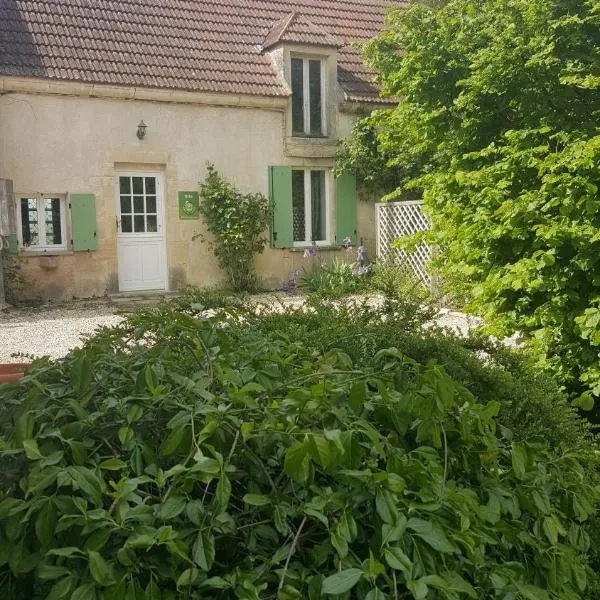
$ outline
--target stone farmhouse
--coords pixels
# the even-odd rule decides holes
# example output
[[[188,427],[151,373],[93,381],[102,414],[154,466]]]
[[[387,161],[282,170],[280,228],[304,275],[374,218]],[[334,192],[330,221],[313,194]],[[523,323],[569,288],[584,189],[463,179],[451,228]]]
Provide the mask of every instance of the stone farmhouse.
[[[335,178],[333,167],[339,139],[348,134],[355,117],[387,101],[381,99],[356,46],[377,34],[383,27],[389,0],[0,0],[0,174],[5,192],[0,203],[5,242],[15,254],[36,294],[45,298],[85,297],[126,292],[173,291],[186,284],[217,285],[223,277],[209,247],[194,237],[206,232],[198,211],[198,191],[209,161],[242,191],[269,194],[275,206],[269,246],[257,260],[257,271],[266,287],[275,288],[294,270],[302,267],[304,250],[315,243],[326,257],[338,254],[344,238],[373,245],[375,230],[373,205],[357,198],[356,182],[350,174]]]

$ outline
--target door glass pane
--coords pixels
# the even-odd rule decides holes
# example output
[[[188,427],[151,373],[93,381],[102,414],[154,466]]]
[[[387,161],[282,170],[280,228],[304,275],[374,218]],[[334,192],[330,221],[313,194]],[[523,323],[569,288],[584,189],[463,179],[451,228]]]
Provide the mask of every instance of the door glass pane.
[[[313,241],[326,241],[326,205],[325,182],[325,171],[311,171],[311,214],[312,236]]]
[[[153,176],[141,176],[121,177],[128,182],[119,184],[122,190],[130,190],[130,194],[122,192],[120,196],[121,224],[120,231],[124,233],[158,233],[158,199],[157,195],[158,189],[157,178]]]
[[[131,197],[129,196],[120,196],[120,201],[121,213],[130,213],[132,212],[131,208],[132,206],[131,201]]]
[[[321,82],[321,60],[309,60],[309,96],[310,118],[310,133],[313,135],[320,135],[323,133],[322,128],[322,105]]]
[[[144,193],[143,184],[143,178],[141,177],[132,177],[132,181],[133,191],[134,194],[142,194]]]
[[[130,215],[123,215],[121,218],[121,232],[126,233],[131,233],[132,231],[132,216]]]
[[[295,169],[292,173],[292,192],[293,214],[293,241],[298,242],[306,241],[305,206],[304,171]]]
[[[148,215],[146,218],[146,228],[147,232],[157,232],[157,216],[155,215]]]
[[[129,177],[127,177],[121,176],[120,178],[119,176],[120,193],[123,194],[130,194],[131,192],[131,181]]]
[[[142,196],[135,196],[134,195],[133,200],[134,213],[142,214],[145,212],[144,209],[144,197]]]
[[[62,245],[61,213],[61,203],[60,199],[54,198],[46,198],[43,200],[44,206],[45,225],[46,241],[46,245]]]
[[[153,177],[146,177],[145,180],[145,193],[151,195],[156,194],[156,179]]]
[[[39,245],[38,212],[37,211],[37,199],[33,198],[22,198],[20,206],[21,212],[22,235],[23,245],[26,246],[34,246]]]
[[[303,60],[298,58],[292,58],[291,63],[292,104],[292,130],[294,134],[304,134],[304,97],[303,74]]]

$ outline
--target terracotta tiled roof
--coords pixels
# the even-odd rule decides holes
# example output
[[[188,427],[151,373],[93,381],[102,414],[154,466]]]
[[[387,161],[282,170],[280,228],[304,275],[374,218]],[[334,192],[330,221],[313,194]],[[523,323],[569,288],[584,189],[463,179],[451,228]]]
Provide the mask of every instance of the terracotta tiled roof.
[[[382,28],[386,9],[395,0],[0,0],[0,74],[103,84],[282,97],[290,93],[277,78],[269,59],[261,48],[283,19],[280,33],[286,40],[315,44],[318,30],[324,40],[342,44],[338,61],[340,83],[348,99],[370,101],[377,100],[377,88],[371,84],[372,74],[363,65],[358,52],[350,43],[366,41]],[[285,28],[285,23],[292,13],[300,15]]]
[[[304,16],[296,12],[292,12],[276,22],[263,43],[263,49],[267,49],[279,43],[289,43],[313,45],[325,47],[329,47],[340,48],[344,46],[343,42],[331,35],[325,30],[317,26]]]

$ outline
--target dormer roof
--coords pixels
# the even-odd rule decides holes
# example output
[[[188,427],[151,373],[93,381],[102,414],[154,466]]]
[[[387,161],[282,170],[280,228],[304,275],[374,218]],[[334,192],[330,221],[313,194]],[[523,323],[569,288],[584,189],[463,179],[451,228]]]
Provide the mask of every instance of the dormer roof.
[[[324,29],[316,25],[305,16],[295,10],[276,21],[263,42],[263,50],[267,50],[274,46],[287,43],[294,44],[316,46],[334,48],[338,49],[344,46],[343,41],[332,35]]]

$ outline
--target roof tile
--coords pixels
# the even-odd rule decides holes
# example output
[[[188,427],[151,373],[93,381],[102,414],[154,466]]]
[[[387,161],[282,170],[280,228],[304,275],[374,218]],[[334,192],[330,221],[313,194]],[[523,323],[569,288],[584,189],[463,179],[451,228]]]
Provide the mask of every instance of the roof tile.
[[[90,83],[273,96],[284,96],[290,93],[278,79],[269,59],[259,48],[282,42],[339,47],[338,76],[341,87],[349,100],[373,101],[378,99],[378,89],[372,82],[373,75],[363,64],[353,43],[362,43],[382,29],[386,9],[395,0],[160,0],[0,0],[0,74],[80,81]]]

